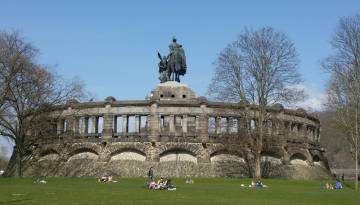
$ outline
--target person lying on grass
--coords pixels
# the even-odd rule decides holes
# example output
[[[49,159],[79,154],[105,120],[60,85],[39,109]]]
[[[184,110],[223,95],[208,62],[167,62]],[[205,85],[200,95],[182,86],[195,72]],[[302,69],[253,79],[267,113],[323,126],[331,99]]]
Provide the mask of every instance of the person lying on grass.
[[[110,175],[108,176],[103,176],[97,180],[100,182],[119,182],[112,179],[114,178]]]

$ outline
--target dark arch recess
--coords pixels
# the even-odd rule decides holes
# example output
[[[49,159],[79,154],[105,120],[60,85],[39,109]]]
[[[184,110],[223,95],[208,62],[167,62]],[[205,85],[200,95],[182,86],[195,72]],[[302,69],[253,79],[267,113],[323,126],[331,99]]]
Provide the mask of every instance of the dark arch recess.
[[[314,155],[313,158],[313,162],[319,162],[320,161],[320,157],[318,155]]]
[[[75,150],[69,155],[70,157],[75,155],[81,153],[89,152],[94,154],[99,155],[95,150],[88,148],[83,147],[85,148],[80,148]]]
[[[290,160],[293,160],[298,159],[306,161],[307,159],[305,155],[301,153],[297,153],[293,154],[290,158]]]

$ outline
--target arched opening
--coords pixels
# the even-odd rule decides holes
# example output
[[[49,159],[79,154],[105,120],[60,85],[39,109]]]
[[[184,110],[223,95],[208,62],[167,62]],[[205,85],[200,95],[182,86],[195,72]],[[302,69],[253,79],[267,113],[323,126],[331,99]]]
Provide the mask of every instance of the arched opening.
[[[122,150],[118,150],[112,153],[111,156],[110,161],[124,160],[139,161],[145,161],[146,159],[146,154],[138,150],[134,149],[120,149]]]
[[[58,160],[59,156],[60,156],[59,153],[52,149],[47,150],[43,151],[40,155],[40,157],[39,161],[44,161],[46,160],[51,161]]]
[[[265,163],[276,164],[276,165],[278,164],[282,164],[281,156],[273,152],[262,152],[261,155],[261,163]]]
[[[88,159],[89,160],[97,160],[98,158],[98,153],[95,151],[91,149],[87,148],[82,148],[78,149],[71,153],[69,158],[68,161],[81,159],[82,160]]]
[[[186,161],[190,162],[197,163],[197,159],[195,154],[190,151],[183,149],[170,149],[172,150],[168,150],[160,154],[160,162],[166,162],[170,161],[181,162]]]
[[[308,165],[307,163],[307,159],[305,155],[300,153],[297,153],[293,154],[290,158],[290,164],[297,165]]]
[[[313,162],[319,162],[320,160],[319,156],[318,155],[314,155],[316,156],[313,156]]]

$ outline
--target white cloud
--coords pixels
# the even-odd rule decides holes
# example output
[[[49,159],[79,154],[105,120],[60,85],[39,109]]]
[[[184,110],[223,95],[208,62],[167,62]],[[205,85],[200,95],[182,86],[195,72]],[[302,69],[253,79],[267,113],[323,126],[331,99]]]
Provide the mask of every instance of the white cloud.
[[[300,107],[308,111],[321,111],[325,109],[324,103],[325,104],[327,100],[327,97],[326,92],[321,90],[315,85],[299,85],[299,87],[302,86],[302,87],[304,90],[306,96],[305,100],[296,104],[295,107]]]

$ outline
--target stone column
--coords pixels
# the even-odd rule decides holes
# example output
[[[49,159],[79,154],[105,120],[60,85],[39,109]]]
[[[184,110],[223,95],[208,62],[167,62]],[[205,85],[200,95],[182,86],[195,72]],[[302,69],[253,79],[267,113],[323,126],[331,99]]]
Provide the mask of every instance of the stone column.
[[[96,120],[95,116],[93,116],[88,119],[91,120],[92,124],[92,127],[90,129],[91,131],[90,132],[91,134],[95,133],[95,128],[96,130],[95,125],[96,127],[95,123],[96,125]]]
[[[82,134],[86,135],[88,132],[89,117],[87,116],[86,115],[83,119],[83,120],[82,124],[83,122],[82,129]]]
[[[113,114],[107,113],[108,114],[104,114],[103,119],[103,124],[102,137],[105,138],[112,138],[112,137],[114,130],[113,131],[114,124],[114,120],[115,118]]]
[[[66,117],[67,125],[66,134],[72,136],[74,133],[74,128],[75,130],[74,126],[75,120],[74,116],[68,116]]]
[[[171,133],[175,133],[175,118],[174,120],[175,116],[174,115],[170,115],[169,118],[169,132]]]
[[[187,133],[188,131],[187,116],[188,115],[183,115],[183,119],[182,128],[183,133]]]
[[[307,139],[309,139],[311,141],[315,141],[316,139],[316,128],[312,126],[308,126],[310,127],[307,129],[307,136],[306,134]]]
[[[237,127],[237,131],[238,135],[242,135],[244,130],[246,129],[243,127],[243,122],[241,121],[244,121],[243,118],[239,117],[237,119],[237,125],[238,123]]]
[[[135,133],[140,133],[140,116],[139,115],[135,115]]]
[[[280,126],[279,122],[277,119],[273,121],[272,131],[275,135],[279,135],[280,131],[279,133]]]
[[[149,131],[150,135],[149,137],[151,142],[155,142],[159,141],[160,122],[159,116],[157,112],[157,105],[158,104],[154,103],[151,106],[150,110],[150,114],[148,117],[149,127]]]
[[[215,122],[215,129],[216,129],[215,133],[217,134],[221,134],[221,117],[217,116],[216,115]]]
[[[227,117],[227,134],[231,134],[233,126],[233,117]]]
[[[198,135],[203,143],[205,143],[209,141],[208,124],[208,117],[205,113],[205,111],[204,109],[200,115],[196,117],[198,123],[197,124],[197,131]]]
[[[80,121],[79,123],[80,117],[75,117],[74,120],[74,134],[78,136],[80,132],[79,125]]]
[[[64,120],[60,118],[60,119],[57,120],[57,134],[59,135],[63,133],[64,129]]]
[[[128,133],[128,116],[126,115],[122,115],[122,132],[124,133]]]
[[[300,124],[299,127],[300,127],[299,130],[299,136],[302,138],[306,138],[307,137],[307,133],[306,126],[305,124]]]

